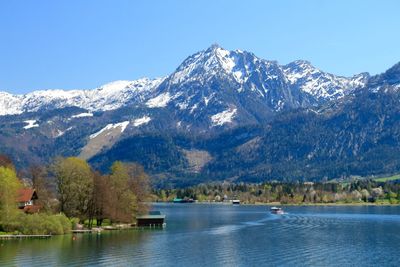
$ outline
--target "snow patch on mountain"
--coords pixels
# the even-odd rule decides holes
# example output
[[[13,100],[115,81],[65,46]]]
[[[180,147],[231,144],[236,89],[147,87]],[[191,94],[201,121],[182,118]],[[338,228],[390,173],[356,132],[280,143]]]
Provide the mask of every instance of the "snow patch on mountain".
[[[39,124],[35,123],[38,121],[36,120],[27,120],[23,122],[27,123],[27,125],[22,128],[27,129],[38,127],[39,127]]]
[[[18,96],[14,95],[4,92],[0,92],[0,116],[11,114],[19,114],[23,113],[23,111],[20,105],[21,100],[22,96]]]
[[[220,47],[216,47],[215,51],[215,55],[222,67],[222,68],[228,72],[232,72],[232,71],[236,64],[235,63],[234,58],[230,57],[230,51],[225,50]]]
[[[136,127],[140,127],[138,126],[144,125],[150,122],[151,120],[151,118],[147,116],[144,116],[140,118],[134,120],[133,125]]]
[[[71,118],[77,118],[88,117],[92,117],[93,115],[94,114],[89,112],[86,112],[82,113],[71,116]]]
[[[193,114],[198,107],[198,103],[194,104],[190,109],[190,112],[188,113]]]
[[[73,129],[75,127],[70,126],[72,127],[70,127],[63,131],[59,129],[57,129],[57,134],[56,132],[55,138],[61,137],[62,136],[67,132]]]
[[[207,97],[203,97],[204,102],[207,107],[208,105],[208,104],[213,97],[214,97],[215,93],[211,94],[211,95]]]
[[[231,123],[237,112],[237,108],[230,108],[226,110],[211,116],[211,119],[213,126],[219,126],[223,125],[227,123]]]
[[[57,138],[63,136],[65,133],[66,132],[58,129],[57,130],[57,131],[54,137],[55,138]]]
[[[115,129],[120,127],[121,129],[121,133],[123,133],[128,125],[129,123],[129,121],[126,121],[122,122],[113,124],[109,124],[107,125],[99,131],[91,135],[90,134],[90,139],[91,139],[95,138],[104,132],[109,131],[107,130]]]
[[[150,108],[155,108],[166,107],[169,102],[170,102],[171,98],[169,92],[165,92],[167,93],[163,93],[151,99],[146,102],[146,106]]]
[[[184,110],[188,108],[189,104],[188,101],[183,101],[185,102],[177,103],[176,105],[180,110]]]

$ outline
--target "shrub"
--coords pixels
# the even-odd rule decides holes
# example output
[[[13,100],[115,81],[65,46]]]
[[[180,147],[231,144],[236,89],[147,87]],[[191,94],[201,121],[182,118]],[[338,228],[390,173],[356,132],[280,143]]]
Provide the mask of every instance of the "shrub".
[[[5,232],[10,232],[26,234],[38,235],[43,234],[55,234],[53,235],[68,233],[71,229],[71,223],[67,217],[62,214],[58,215],[36,214],[28,214],[20,213],[11,219],[6,222],[2,222],[2,227]]]
[[[60,215],[54,215],[59,221],[62,227],[63,231],[64,234],[70,232],[72,228],[72,224],[70,220],[63,214],[58,214]]]
[[[78,219],[80,218],[70,218],[69,220],[73,230],[76,230],[77,229],[77,225],[78,225],[80,220]]]
[[[48,234],[64,234],[64,231],[60,221],[55,215],[49,215],[51,216],[47,216],[47,218],[44,218],[43,223],[43,231],[44,231]]]

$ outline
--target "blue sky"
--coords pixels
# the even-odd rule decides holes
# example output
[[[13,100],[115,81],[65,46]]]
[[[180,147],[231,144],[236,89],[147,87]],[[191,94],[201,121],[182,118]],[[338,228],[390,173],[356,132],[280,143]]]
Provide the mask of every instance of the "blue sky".
[[[276,60],[283,64],[298,59],[308,60],[321,69],[332,73],[346,76],[365,71],[375,74],[382,72],[400,60],[400,15],[400,1],[379,0],[341,1],[308,0],[238,1],[207,0],[199,1],[175,0],[120,1],[82,0],[55,1],[47,0],[10,1],[0,1],[0,90],[15,93],[25,93],[37,89],[60,88],[64,89],[93,88],[110,81],[124,79],[131,80],[146,76],[157,77],[169,74],[188,56],[215,43],[227,49],[240,49],[250,51],[262,58]]]

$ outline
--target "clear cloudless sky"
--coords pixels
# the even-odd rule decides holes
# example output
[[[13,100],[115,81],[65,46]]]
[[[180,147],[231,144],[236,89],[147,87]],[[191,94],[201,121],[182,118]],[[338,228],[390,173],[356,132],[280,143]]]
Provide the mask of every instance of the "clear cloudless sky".
[[[62,1],[46,0],[28,0],[24,1],[2,0],[0,4],[0,91],[22,94],[38,89],[60,88],[65,89],[90,89],[115,80],[132,80],[142,77],[158,77],[171,74],[186,57],[215,43],[229,50],[239,49],[250,51],[263,59],[278,60],[282,65],[298,59],[310,60],[317,68],[336,74],[348,76],[361,72],[380,73],[400,61],[400,1],[394,0],[302,0],[204,0],[200,1],[176,0],[148,0],[144,1],[122,0],[66,0]]]

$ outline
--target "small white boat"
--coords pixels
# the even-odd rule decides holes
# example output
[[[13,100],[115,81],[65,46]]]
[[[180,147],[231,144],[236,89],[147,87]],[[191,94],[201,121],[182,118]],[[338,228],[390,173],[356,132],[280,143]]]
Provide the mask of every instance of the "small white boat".
[[[270,210],[272,214],[284,214],[284,212],[282,208],[276,207],[271,207]]]
[[[234,200],[232,200],[232,204],[235,205],[239,205],[240,204],[240,200],[236,199]]]

